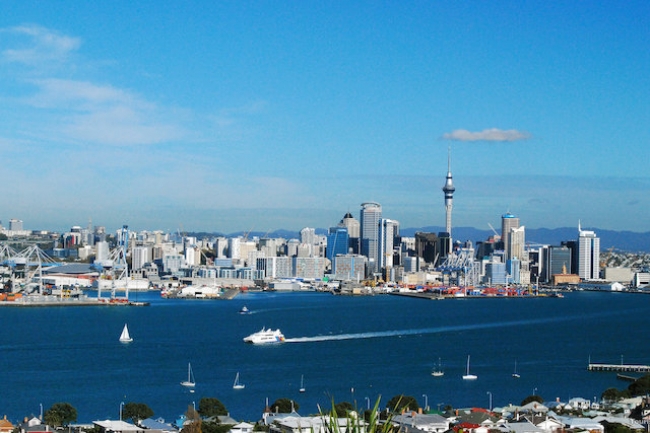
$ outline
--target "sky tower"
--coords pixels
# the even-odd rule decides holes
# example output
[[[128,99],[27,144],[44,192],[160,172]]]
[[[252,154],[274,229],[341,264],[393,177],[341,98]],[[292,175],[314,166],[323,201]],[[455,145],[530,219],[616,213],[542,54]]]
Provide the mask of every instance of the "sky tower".
[[[450,161],[450,146],[448,149],[448,171],[445,184],[442,189],[444,193],[446,214],[446,231],[451,238],[451,230],[452,226],[451,219],[453,203],[453,193],[455,192],[455,188],[453,185]]]

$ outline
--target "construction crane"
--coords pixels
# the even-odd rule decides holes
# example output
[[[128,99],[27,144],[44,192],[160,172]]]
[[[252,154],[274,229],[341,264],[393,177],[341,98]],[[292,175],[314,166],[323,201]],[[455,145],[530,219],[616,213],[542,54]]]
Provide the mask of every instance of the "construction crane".
[[[501,238],[501,234],[500,236],[499,234],[492,225],[489,222],[487,223],[490,228],[493,232],[495,236],[496,237]]]

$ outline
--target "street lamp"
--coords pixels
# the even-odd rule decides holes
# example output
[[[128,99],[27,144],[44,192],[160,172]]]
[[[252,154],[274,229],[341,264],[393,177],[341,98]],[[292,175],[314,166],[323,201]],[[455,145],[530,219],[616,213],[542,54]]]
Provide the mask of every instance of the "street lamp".
[[[531,395],[536,395],[537,390],[536,386],[534,389],[533,387],[533,394]]]
[[[123,402],[121,402],[120,404],[119,415],[120,413],[119,418],[121,422],[122,420],[122,410],[125,403]]]
[[[487,393],[489,396],[489,409],[491,412],[492,408],[492,394],[489,390]]]
[[[370,398],[366,396],[365,399],[367,403],[367,409],[370,410]]]
[[[439,413],[440,411],[440,406],[444,404],[444,402],[439,402],[441,403],[437,403],[438,411]]]
[[[426,413],[428,410],[428,396],[425,394],[421,395],[425,398],[425,407],[424,409]]]

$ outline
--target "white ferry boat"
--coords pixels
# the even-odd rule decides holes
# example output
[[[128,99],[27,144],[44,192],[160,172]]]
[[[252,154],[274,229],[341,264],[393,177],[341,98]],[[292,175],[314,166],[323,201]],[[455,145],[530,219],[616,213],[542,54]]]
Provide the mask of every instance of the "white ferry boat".
[[[262,344],[281,343],[286,339],[279,329],[274,330],[262,328],[262,330],[252,334],[244,338],[243,341],[247,343],[258,344]]]

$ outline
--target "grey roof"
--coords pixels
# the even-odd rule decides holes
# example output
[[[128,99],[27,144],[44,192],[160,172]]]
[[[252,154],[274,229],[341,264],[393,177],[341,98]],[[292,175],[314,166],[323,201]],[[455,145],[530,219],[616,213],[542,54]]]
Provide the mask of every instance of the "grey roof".
[[[81,263],[75,263],[73,264],[65,264],[58,266],[53,266],[43,269],[43,274],[70,274],[74,275],[81,274],[97,273],[97,270],[91,264]]]
[[[155,419],[149,418],[141,421],[140,424],[141,426],[147,429],[167,431],[177,431],[179,430],[170,424],[166,423],[161,419]]]

